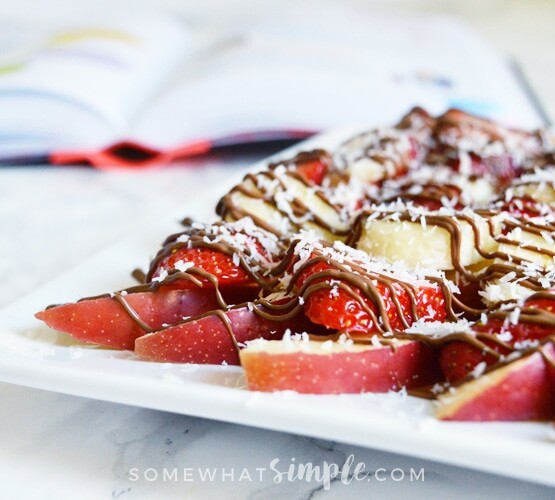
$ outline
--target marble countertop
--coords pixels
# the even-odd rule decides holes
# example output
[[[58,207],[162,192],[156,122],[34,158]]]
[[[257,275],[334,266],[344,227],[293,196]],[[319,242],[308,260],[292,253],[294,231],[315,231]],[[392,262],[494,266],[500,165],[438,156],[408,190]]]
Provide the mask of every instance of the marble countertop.
[[[339,443],[70,396],[0,383],[0,495],[4,498],[41,499],[88,498],[137,499],[182,498],[293,499],[340,498],[553,498],[555,491],[547,487],[437,463]],[[9,303],[105,247],[113,241],[141,228],[141,223],[158,213],[176,212],[183,200],[202,196],[202,189],[255,157],[242,158],[218,158],[142,172],[98,172],[81,168],[59,170],[39,167],[0,170],[0,226],[4,235],[0,248],[0,307]],[[552,34],[535,35],[532,21],[514,31],[517,42],[510,38],[510,31],[525,10],[524,2],[489,2],[487,7],[473,2],[447,2],[446,10],[462,15],[485,33],[489,33],[499,46],[519,56],[550,112],[555,111],[555,103],[550,93],[555,74],[553,58],[546,62],[536,48]],[[375,473],[365,481],[333,482],[328,490],[322,481],[283,480],[277,484],[270,464],[278,458],[282,471],[291,463],[334,463],[341,466],[350,455]],[[528,2],[530,15],[542,27],[550,10],[546,2]],[[423,10],[438,11],[437,2],[417,2]],[[412,2],[393,2],[400,9],[415,10]],[[410,478],[409,470],[424,471],[424,475]],[[215,2],[206,2],[204,9],[208,11]],[[12,8],[18,9],[30,2],[21,2]]]

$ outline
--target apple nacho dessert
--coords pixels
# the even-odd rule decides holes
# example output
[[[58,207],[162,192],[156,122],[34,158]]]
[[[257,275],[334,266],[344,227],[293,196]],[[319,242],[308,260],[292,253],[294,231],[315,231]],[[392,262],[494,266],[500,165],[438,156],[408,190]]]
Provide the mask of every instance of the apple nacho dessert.
[[[242,365],[249,389],[266,392],[289,390],[310,394],[328,394],[399,391],[436,400],[438,419],[463,421],[526,420],[555,420],[555,150],[545,129],[531,132],[507,127],[454,109],[435,117],[416,107],[395,125],[357,134],[334,149],[305,151],[245,176],[220,199],[214,224],[184,219],[182,231],[167,237],[145,273],[134,274],[141,282],[134,287],[47,308],[35,315],[49,326],[81,341],[115,349],[133,350],[138,359],[161,362]]]

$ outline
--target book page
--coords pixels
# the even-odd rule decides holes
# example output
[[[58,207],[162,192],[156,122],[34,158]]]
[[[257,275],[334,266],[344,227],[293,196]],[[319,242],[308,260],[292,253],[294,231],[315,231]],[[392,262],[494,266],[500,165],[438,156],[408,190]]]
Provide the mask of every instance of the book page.
[[[434,114],[451,107],[458,107],[508,123],[531,127],[539,125],[539,117],[509,71],[505,59],[465,25],[450,17],[436,16],[417,16],[361,15],[340,7],[324,6],[317,10],[300,7],[298,12],[287,13],[222,39],[216,50],[189,66],[171,89],[155,102],[137,122],[133,131],[133,138],[155,147],[172,147],[189,141],[218,138],[241,133],[269,130],[308,129],[316,131],[351,124],[366,126],[395,121],[412,106],[421,105]]]
[[[0,150],[9,143],[9,138],[46,136],[49,141],[59,141],[58,148],[71,143],[80,147],[104,144],[125,135],[131,120],[153,95],[181,62],[190,49],[189,39],[186,27],[174,19],[160,15],[122,13],[121,18],[116,14],[111,18],[91,18],[67,22],[55,28],[35,26],[9,26],[10,30],[4,30],[0,44]],[[79,119],[79,114],[88,116]]]

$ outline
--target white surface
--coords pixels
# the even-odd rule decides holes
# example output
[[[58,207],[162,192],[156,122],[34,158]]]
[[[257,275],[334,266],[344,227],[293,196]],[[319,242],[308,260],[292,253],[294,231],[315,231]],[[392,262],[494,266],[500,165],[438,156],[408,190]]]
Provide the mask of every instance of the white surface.
[[[81,489],[95,499],[102,490],[141,499],[162,491],[169,498],[185,491],[200,498],[213,491],[228,498],[264,498],[275,474],[268,468],[273,459],[280,458],[283,471],[294,457],[297,463],[335,462],[340,466],[351,453],[371,470],[401,468],[427,471],[426,483],[375,479],[371,487],[383,494],[435,496],[470,481],[478,496],[495,487],[496,493],[549,498],[554,492],[547,488],[423,461],[427,458],[554,484],[555,449],[552,428],[544,424],[462,424],[440,423],[431,418],[429,402],[396,395],[328,396],[274,395],[250,393],[242,389],[240,369],[229,367],[197,367],[140,362],[127,353],[56,345],[57,336],[34,321],[32,313],[47,304],[129,285],[128,270],[145,263],[165,234],[177,227],[172,222],[182,215],[210,216],[215,198],[241,173],[235,170],[220,187],[202,190],[202,204],[197,196],[179,206],[168,199],[164,217],[154,226],[152,215],[144,217],[140,230],[2,310],[0,314],[0,378],[5,381],[87,397],[331,439],[334,443],[208,422],[201,420],[60,396],[6,386],[18,412],[10,417],[10,399],[3,398],[5,424],[0,432],[11,447],[0,450],[0,464],[9,463],[0,473],[10,489],[31,472],[41,479],[23,487],[32,499],[48,497],[47,492],[62,491],[68,495]],[[308,498],[310,493],[352,495],[362,492],[363,482],[335,483],[328,493],[317,480],[306,483],[299,480],[273,487],[285,497]],[[193,475],[193,481],[162,481],[163,470],[181,469],[200,466],[235,468],[235,481],[223,478],[210,482]],[[220,437],[192,443],[181,426]],[[46,402],[40,411],[32,411],[33,419],[29,425],[29,396]],[[409,458],[363,450],[353,444],[402,453],[420,458]],[[99,470],[101,480],[84,475],[80,468]],[[247,467],[252,481],[237,480],[243,469]],[[54,463],[46,458],[54,447],[58,449]],[[13,432],[14,427],[25,431],[20,442]],[[73,173],[85,179],[92,173],[84,170]],[[119,215],[135,208],[130,201],[126,209],[115,211]],[[3,459],[1,454],[13,449],[18,450]],[[257,468],[267,468],[260,481]],[[87,217],[82,212],[73,227]],[[21,415],[26,416],[27,428],[20,423]],[[13,281],[26,270],[22,265]],[[76,431],[84,420],[86,430]],[[97,450],[91,443],[104,443]],[[213,167],[206,172],[224,172]],[[83,443],[74,433],[81,432]],[[137,447],[145,452],[139,458]],[[78,459],[80,449],[87,452]],[[158,473],[157,481],[148,480]],[[187,182],[182,170],[185,191]]]

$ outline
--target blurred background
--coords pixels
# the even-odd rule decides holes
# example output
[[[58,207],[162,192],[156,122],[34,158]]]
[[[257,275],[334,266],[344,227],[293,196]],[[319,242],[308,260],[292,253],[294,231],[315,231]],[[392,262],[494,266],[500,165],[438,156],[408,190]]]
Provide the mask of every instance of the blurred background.
[[[39,0],[0,0],[2,18],[17,18],[46,20],[58,20],[62,17],[79,16],[81,12],[96,11],[109,11],[116,6],[129,7],[133,13],[145,6],[153,6],[173,12],[197,28],[212,29],[247,26],[273,16],[277,13],[290,12],[293,16],[300,6],[308,6],[317,10],[319,6],[339,6],[354,12],[370,13],[381,11],[403,14],[410,13],[450,14],[467,22],[494,45],[507,54],[517,58],[551,115],[555,114],[555,102],[551,90],[555,83],[555,62],[551,50],[555,41],[555,35],[552,26],[555,16],[555,3],[550,0],[387,0],[323,0],[319,1],[303,0],[233,0],[229,1],[211,0],[140,0],[90,1],[51,0],[47,2]]]
[[[232,1],[180,2],[175,0],[74,2],[54,0],[47,3],[35,1],[2,2],[0,44],[0,160],[28,163],[91,163],[102,167],[130,159],[135,164],[157,164],[203,152],[214,146],[299,138],[330,128],[356,124],[367,126],[394,122],[411,107],[418,104],[435,114],[455,106],[514,126],[531,127],[549,124],[555,107],[551,93],[555,64],[549,50],[554,36],[550,27],[555,11],[552,1],[441,1],[290,1],[274,2]]]

